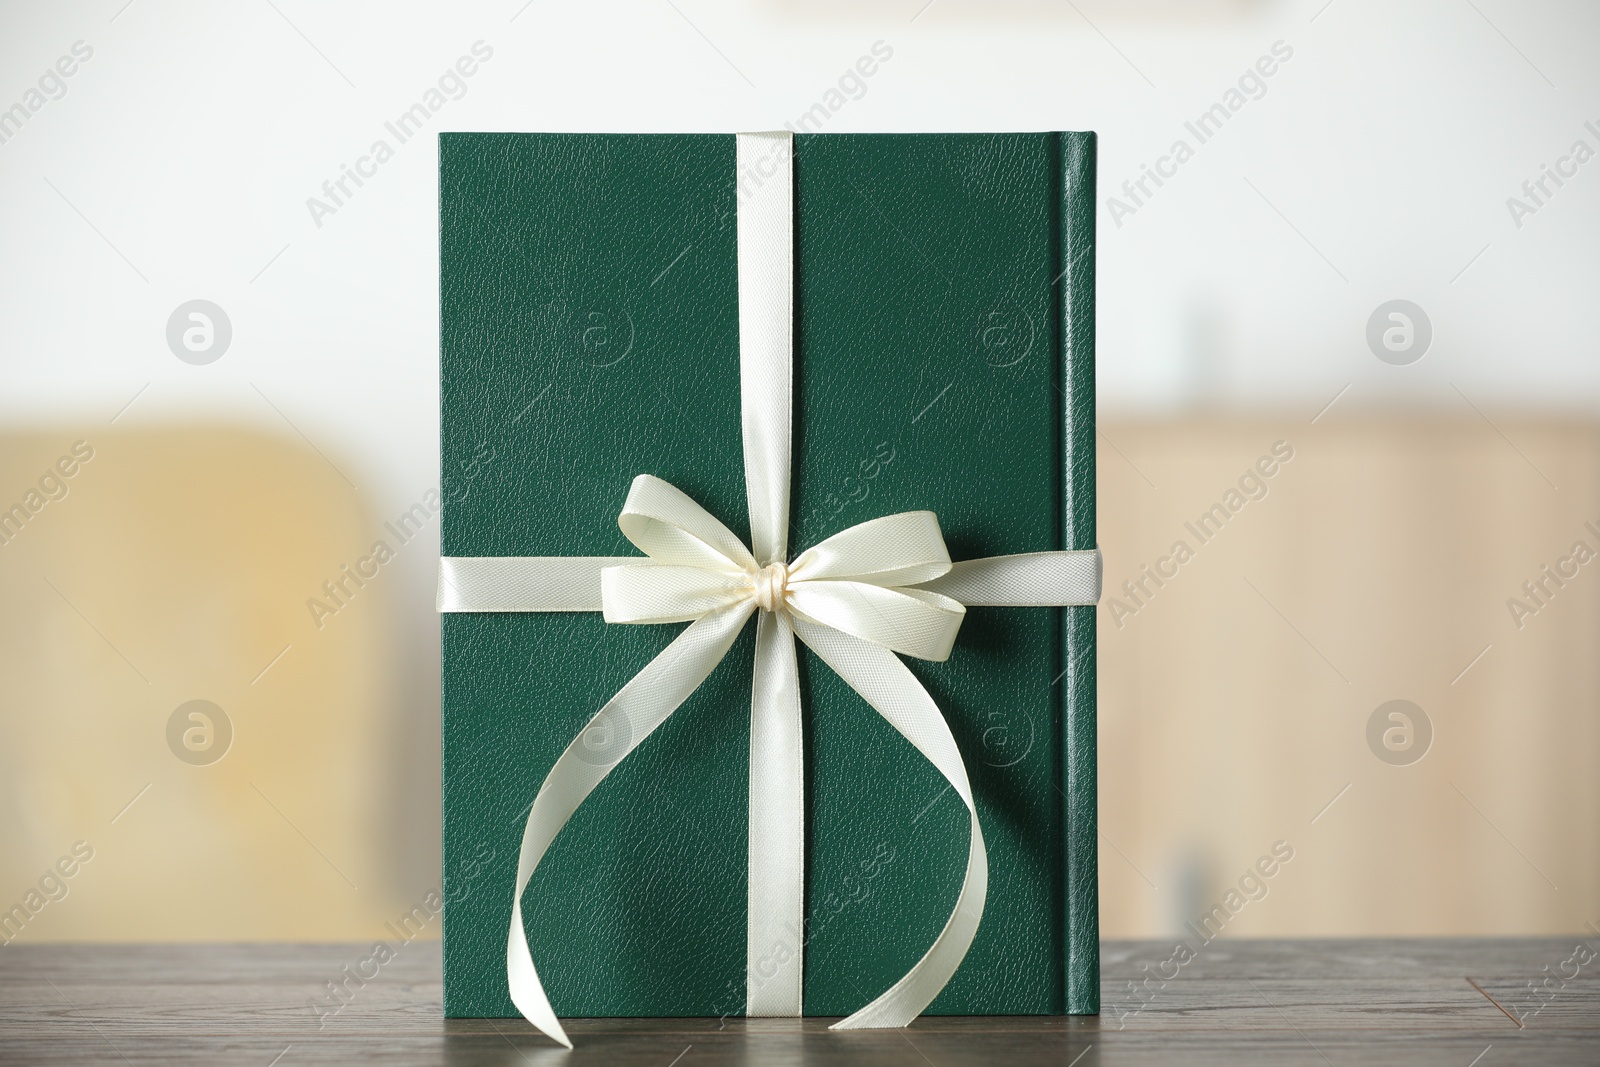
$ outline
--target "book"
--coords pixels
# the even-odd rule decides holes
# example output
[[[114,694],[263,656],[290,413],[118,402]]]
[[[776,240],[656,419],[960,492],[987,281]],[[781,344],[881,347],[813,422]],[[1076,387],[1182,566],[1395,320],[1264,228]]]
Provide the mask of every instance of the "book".
[[[1094,546],[1094,136],[1089,133],[795,136],[795,375],[790,551],[881,514],[934,510],[954,559]],[[449,556],[632,556],[615,520],[635,474],[668,479],[748,540],[741,448],[735,222],[741,187],[763,176],[737,173],[732,135],[461,134],[440,136],[442,554]],[[554,1009],[563,1017],[742,1015],[746,989],[746,842],[752,626],[704,685],[604,781],[557,838],[522,898],[528,939]],[[986,910],[971,950],[929,1014],[1059,1014],[1097,1011],[1094,608],[970,608],[948,662],[906,661],[943,710],[964,756],[988,843],[990,879]],[[451,1017],[514,1017],[505,977],[506,930],[523,819],[542,779],[576,733],[682,627],[607,625],[598,613],[443,615],[444,1011]],[[800,662],[806,745],[806,924],[793,935],[805,954],[805,1014],[844,1016],[877,996],[925,953],[948,917],[964,872],[968,831],[964,808],[933,767],[806,649]]]

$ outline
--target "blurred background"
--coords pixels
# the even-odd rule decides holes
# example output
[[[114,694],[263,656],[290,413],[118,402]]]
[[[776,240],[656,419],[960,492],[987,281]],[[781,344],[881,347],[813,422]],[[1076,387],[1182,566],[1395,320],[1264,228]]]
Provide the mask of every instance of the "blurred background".
[[[449,130],[730,131],[796,123],[831,132],[1096,129],[1100,139],[1099,486],[1107,596],[1100,609],[1101,906],[1106,937],[1169,936],[1210,912],[1263,854],[1293,854],[1228,924],[1227,935],[1576,934],[1600,921],[1600,375],[1595,320],[1600,222],[1600,8],[1574,0],[1268,0],[729,2],[387,4],[130,0],[0,6],[0,467],[0,907],[28,911],[0,940],[367,938],[438,886],[436,133]],[[427,122],[403,142],[386,126],[421,102]],[[841,81],[861,56],[888,52],[872,77]],[[478,57],[472,76],[440,81],[464,55]]]

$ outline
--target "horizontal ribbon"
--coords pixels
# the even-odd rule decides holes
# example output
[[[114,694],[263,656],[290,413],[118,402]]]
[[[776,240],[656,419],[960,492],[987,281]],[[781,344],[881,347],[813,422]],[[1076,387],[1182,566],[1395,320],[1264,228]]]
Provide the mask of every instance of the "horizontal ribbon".
[[[438,611],[447,612],[597,612],[603,610],[601,574],[608,568],[644,563],[642,556],[619,557],[442,557],[439,570]],[[915,586],[945,596],[966,606],[1062,606],[1097,603],[1101,583],[1100,554],[1094,550],[1032,553],[953,562],[947,575]]]

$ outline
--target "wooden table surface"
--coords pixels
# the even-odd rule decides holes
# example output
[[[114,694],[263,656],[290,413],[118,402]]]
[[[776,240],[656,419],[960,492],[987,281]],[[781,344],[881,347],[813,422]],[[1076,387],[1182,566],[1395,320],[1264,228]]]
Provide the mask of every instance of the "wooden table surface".
[[[1600,1064],[1600,953],[1590,948],[1574,957],[1575,939],[1218,941],[1164,982],[1158,968],[1171,954],[1171,945],[1109,941],[1104,947],[1104,1014],[1097,1018],[922,1018],[904,1031],[827,1032],[827,1020],[578,1020],[568,1028],[578,1047],[568,1054],[520,1020],[444,1020],[441,1016],[440,955],[437,942],[407,944],[340,1012],[320,1017],[310,1006],[326,982],[369,955],[369,945],[10,945],[0,948],[0,1063],[232,1064],[271,1067],[380,1061],[386,1064],[638,1064],[656,1067],[708,1067],[713,1064],[879,1063],[926,1067],[1011,1063],[1074,1067],[1145,1063],[1428,1064],[1486,1067],[1508,1064]],[[1546,993],[1536,1000],[1528,987],[1548,978]],[[1143,1005],[1129,990],[1130,980],[1143,983]]]

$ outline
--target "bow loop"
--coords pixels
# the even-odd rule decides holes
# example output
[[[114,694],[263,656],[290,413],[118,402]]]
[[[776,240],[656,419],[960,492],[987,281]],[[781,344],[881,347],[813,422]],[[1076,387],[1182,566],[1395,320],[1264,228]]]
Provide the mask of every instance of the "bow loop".
[[[890,588],[858,581],[816,580],[790,584],[789,600],[793,613],[803,619],[829,627],[887,649],[924,660],[941,661],[948,659],[965,613],[964,605],[940,594],[914,588]]]
[[[790,581],[841,579],[881,586],[917,585],[945,575],[953,566],[935,513],[925,510],[899,513],[870,520],[845,529],[800,554],[790,568]]]
[[[750,598],[751,582],[748,576],[717,569],[646,562],[632,565],[607,567],[601,571],[601,593],[603,616],[607,623],[658,624],[692,621]]]
[[[658,563],[720,571],[732,574],[755,572],[756,561],[744,544],[720,521],[678,488],[659,478],[649,475],[640,475],[634,478],[619,521],[622,532],[638,548]]]

